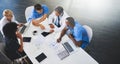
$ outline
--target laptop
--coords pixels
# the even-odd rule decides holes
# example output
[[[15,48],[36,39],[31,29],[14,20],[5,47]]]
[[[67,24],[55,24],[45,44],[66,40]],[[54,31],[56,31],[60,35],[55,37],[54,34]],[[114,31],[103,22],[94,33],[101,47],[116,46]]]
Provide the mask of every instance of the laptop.
[[[62,60],[70,55],[70,53],[74,51],[74,50],[71,45],[67,42],[66,42],[62,44],[63,48],[64,48],[61,52],[57,53],[58,57]]]
[[[22,35],[27,27],[26,25],[23,25],[20,31],[20,32]]]
[[[22,35],[27,29],[27,27],[28,29],[31,23],[30,21],[28,25],[23,25],[19,30],[19,31]]]
[[[70,53],[74,51],[74,50],[71,45],[67,42],[66,42],[62,44],[66,50]]]

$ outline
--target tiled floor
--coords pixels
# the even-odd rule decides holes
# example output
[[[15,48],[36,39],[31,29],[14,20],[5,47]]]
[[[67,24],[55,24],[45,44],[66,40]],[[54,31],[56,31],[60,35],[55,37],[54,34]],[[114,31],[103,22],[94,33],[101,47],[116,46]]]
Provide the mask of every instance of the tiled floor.
[[[65,10],[69,15],[73,17],[83,25],[85,24],[90,26],[93,30],[93,38],[90,44],[88,45],[87,50],[90,55],[94,58],[101,64],[120,64],[119,58],[120,54],[119,49],[120,51],[120,24],[120,1],[118,0],[53,0],[55,1],[51,0],[0,0],[0,18],[2,18],[2,11],[7,8],[12,9],[16,17],[17,20],[21,22],[25,22],[24,12],[26,7],[32,5],[36,4],[37,3],[45,4],[49,7],[50,11],[51,12],[55,7],[59,5],[63,6]],[[1,60],[1,56],[0,58]]]

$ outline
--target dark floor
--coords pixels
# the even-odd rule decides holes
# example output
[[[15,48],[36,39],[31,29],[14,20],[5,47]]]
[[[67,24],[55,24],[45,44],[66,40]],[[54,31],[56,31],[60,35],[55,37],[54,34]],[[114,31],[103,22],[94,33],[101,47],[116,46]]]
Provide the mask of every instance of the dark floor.
[[[120,0],[53,0],[55,1],[51,0],[0,0],[0,18],[2,18],[2,11],[7,8],[12,9],[16,17],[17,20],[21,22],[25,22],[24,12],[26,7],[38,3],[45,4],[49,6],[50,12],[57,6],[59,5],[63,6],[65,10],[69,15],[73,17],[82,24],[84,25],[85,24],[90,26],[93,30],[94,34],[93,33],[93,38],[91,42],[88,46],[86,51],[97,61],[101,64],[120,64],[120,45],[120,12]],[[0,63],[2,59],[0,55]]]

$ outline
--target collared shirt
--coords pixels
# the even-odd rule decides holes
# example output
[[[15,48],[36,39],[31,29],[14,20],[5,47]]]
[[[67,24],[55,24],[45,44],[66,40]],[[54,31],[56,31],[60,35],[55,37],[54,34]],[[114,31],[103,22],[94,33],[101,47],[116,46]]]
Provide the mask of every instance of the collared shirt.
[[[73,36],[76,41],[82,41],[82,43],[81,48],[85,48],[88,43],[89,43],[89,39],[86,31],[78,22],[75,22],[75,24],[74,28],[68,27],[68,30],[70,30]]]
[[[3,28],[5,24],[9,23],[10,21],[9,22],[5,16],[0,20],[0,30],[3,36],[3,32],[2,29]],[[14,15],[13,16],[13,17],[11,21],[12,22],[18,23],[18,21],[16,21]]]
[[[68,16],[69,18],[69,15],[64,11],[62,15],[59,16],[60,20],[59,22],[60,26],[61,27],[58,27],[54,24],[57,23],[58,23],[58,16],[55,15],[55,11],[53,11],[49,16],[48,21],[49,19],[48,23],[51,24],[53,24],[55,26],[54,30],[55,32],[59,32],[62,31],[62,30],[66,25],[65,21]]]
[[[32,16],[31,14],[30,19],[29,17],[27,21],[31,21],[32,19],[36,19],[41,17],[45,14],[48,14],[49,10],[47,6],[46,5],[42,5],[43,12],[39,14],[33,7],[33,9]]]

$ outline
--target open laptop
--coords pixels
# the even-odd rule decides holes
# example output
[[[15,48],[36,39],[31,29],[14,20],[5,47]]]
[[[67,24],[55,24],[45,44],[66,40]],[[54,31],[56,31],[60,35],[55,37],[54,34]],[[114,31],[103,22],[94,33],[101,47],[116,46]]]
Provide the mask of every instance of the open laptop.
[[[66,42],[62,44],[64,49],[60,52],[56,54],[58,55],[58,57],[62,60],[70,55],[70,53],[74,51],[74,50],[71,45],[67,42]]]
[[[19,30],[19,31],[22,35],[29,27],[31,23],[30,21],[28,25],[23,25]]]
[[[74,50],[71,45],[67,42],[66,42],[62,44],[66,50],[70,53],[74,51]]]

